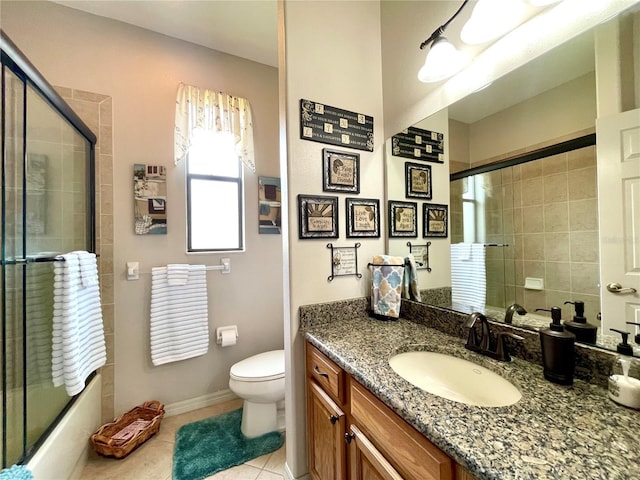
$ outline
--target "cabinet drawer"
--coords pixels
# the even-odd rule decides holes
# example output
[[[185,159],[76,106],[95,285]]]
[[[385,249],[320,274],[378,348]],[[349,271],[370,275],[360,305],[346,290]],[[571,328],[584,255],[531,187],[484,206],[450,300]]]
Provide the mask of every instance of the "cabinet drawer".
[[[309,343],[307,343],[307,352],[306,352],[308,376],[313,379],[335,400],[342,404],[345,400],[345,372],[331,360]]]
[[[379,400],[356,381],[350,380],[350,398],[351,414],[354,420],[372,442],[401,474],[406,480],[452,480],[454,476],[454,463],[448,456]]]

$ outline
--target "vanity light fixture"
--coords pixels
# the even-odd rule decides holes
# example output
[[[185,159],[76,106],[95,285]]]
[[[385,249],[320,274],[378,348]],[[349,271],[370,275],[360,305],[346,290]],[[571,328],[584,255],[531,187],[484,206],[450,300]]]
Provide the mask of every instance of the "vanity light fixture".
[[[542,7],[551,5],[555,3],[557,3],[561,0],[528,0],[528,1],[532,6],[537,7]]]
[[[469,19],[462,28],[460,35],[461,40],[465,43],[471,45],[477,45],[489,42],[498,38],[510,31],[522,22],[527,11],[525,3],[521,0],[478,0]]]
[[[426,56],[424,64],[418,73],[418,79],[422,82],[427,83],[436,82],[447,78],[453,75],[462,69],[466,62],[465,56],[454,47],[443,35],[446,28],[451,23],[467,4],[469,0],[464,0],[462,4],[449,20],[434,31],[429,38],[420,44],[420,49],[424,49],[427,45],[431,46]]]

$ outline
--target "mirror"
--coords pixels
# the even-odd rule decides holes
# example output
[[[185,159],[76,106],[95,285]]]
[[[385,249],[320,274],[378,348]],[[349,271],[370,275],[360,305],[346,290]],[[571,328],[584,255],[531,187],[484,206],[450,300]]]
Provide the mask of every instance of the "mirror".
[[[487,87],[412,126],[423,137],[435,132],[443,134],[447,160],[445,164],[430,159],[410,158],[394,150],[393,138],[388,140],[386,150],[387,200],[415,202],[419,228],[417,238],[399,238],[388,232],[388,253],[407,256],[410,242],[419,263],[425,264],[422,245],[429,244],[429,273],[424,265],[417,268],[422,301],[464,312],[483,311],[494,319],[503,320],[506,307],[515,302],[529,311],[526,316],[513,315],[513,325],[537,329],[548,326],[550,314],[534,310],[555,305],[563,307],[563,320],[571,320],[575,313],[570,301],[584,301],[586,321],[599,327],[598,346],[615,350],[620,335],[609,335],[600,328],[599,266],[595,142],[595,119],[597,115],[594,33],[592,29],[495,81]],[[442,279],[443,270],[453,271],[453,280],[459,282],[453,267],[455,244],[462,244],[462,259],[470,243],[482,244],[486,284],[476,284],[480,297],[459,299],[455,294],[451,278]],[[434,172],[448,166],[451,180],[445,201],[435,193],[447,187],[434,180],[432,197],[424,199],[411,194],[407,178],[407,163],[421,165]],[[449,231],[446,239],[428,234],[425,205],[448,203]],[[460,288],[467,293],[474,290],[465,271]],[[637,6],[632,15],[639,16]]]

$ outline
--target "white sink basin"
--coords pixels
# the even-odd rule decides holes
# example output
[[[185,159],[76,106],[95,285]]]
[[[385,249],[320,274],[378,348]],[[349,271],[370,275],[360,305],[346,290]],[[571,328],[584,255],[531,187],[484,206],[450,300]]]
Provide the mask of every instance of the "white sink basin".
[[[522,396],[518,389],[508,381],[494,372],[467,360],[435,352],[421,351],[412,351],[393,355],[389,360],[389,364],[394,371],[403,378],[414,385],[430,393],[455,401],[470,405],[489,407],[498,407],[512,405],[519,401]]]

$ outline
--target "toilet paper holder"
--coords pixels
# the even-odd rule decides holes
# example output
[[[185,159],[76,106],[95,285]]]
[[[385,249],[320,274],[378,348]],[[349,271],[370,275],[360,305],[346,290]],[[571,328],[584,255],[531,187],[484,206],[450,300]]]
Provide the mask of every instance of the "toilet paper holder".
[[[216,338],[217,344],[221,345],[223,342],[223,336],[227,336],[230,332],[237,341],[238,335],[237,325],[232,325],[230,326],[225,326],[216,328]]]

